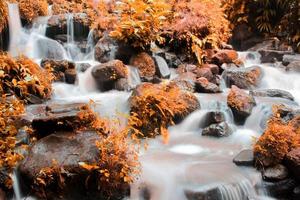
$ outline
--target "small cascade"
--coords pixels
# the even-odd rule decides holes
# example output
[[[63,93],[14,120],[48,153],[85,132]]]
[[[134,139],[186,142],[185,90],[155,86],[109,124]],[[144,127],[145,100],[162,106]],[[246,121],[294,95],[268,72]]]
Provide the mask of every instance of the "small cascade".
[[[14,200],[22,200],[21,197],[22,197],[19,183],[18,176],[18,175],[17,171],[14,171],[12,175],[13,186],[14,194]]]
[[[88,54],[92,52],[95,45],[94,42],[94,38],[93,31],[94,33],[93,29],[91,29],[88,35],[87,42],[86,50],[86,54]]]
[[[165,78],[169,77],[171,74],[171,72],[167,63],[164,58],[163,58],[160,56],[155,55],[154,58],[156,62],[158,68],[162,77]]]
[[[70,43],[74,43],[74,18],[73,14],[68,14],[67,17],[67,41],[68,45]]]
[[[129,73],[128,72],[128,77],[129,85],[133,88],[134,88],[141,83],[141,81],[138,68],[131,66],[127,66],[128,71]]]
[[[31,28],[31,33],[34,33],[44,36],[46,35],[47,23],[50,17],[51,16],[47,16],[43,17],[40,17],[36,18],[34,22],[33,23],[32,30]]]
[[[8,12],[9,18],[8,16],[9,26],[9,36],[10,40],[9,45],[9,51],[10,55],[14,57],[19,55],[22,51],[19,46],[21,41],[22,29],[21,21],[20,17],[19,8],[18,4],[14,3],[8,3]]]

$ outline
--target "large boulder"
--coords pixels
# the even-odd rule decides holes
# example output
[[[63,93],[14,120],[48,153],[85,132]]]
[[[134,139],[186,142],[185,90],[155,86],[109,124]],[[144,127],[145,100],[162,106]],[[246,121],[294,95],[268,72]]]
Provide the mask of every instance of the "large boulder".
[[[105,91],[113,89],[115,84],[119,79],[126,78],[128,77],[128,70],[126,66],[124,65],[122,61],[118,60],[113,60],[106,63],[104,63],[94,66],[92,70],[92,74],[96,81],[99,89]]]
[[[255,100],[252,96],[248,94],[244,91],[235,86],[232,86],[227,98],[227,103],[229,107],[230,107],[232,111],[236,122],[242,124],[243,124],[248,116],[250,116],[253,108],[256,104]]]
[[[285,164],[289,170],[298,181],[300,181],[300,148],[296,148],[287,154],[285,160]]]
[[[248,93],[253,96],[264,97],[275,97],[287,99],[293,101],[294,99],[293,95],[290,93],[286,91],[277,89],[261,89],[257,90],[253,90]]]
[[[226,50],[219,50],[216,54],[212,56],[212,61],[213,63],[219,65],[217,66],[221,66],[224,63],[234,63],[234,61],[238,59],[238,53],[234,50],[230,50],[224,49]]]
[[[115,54],[118,47],[116,43],[113,39],[108,36],[105,35],[99,40],[95,46],[94,56],[96,60],[102,63],[108,62],[111,60],[115,59]]]
[[[44,137],[54,132],[59,131],[72,131],[76,128],[78,128],[78,126],[82,121],[79,116],[79,113],[84,110],[87,109],[87,105],[82,103],[73,103],[69,104],[54,104],[32,105],[27,107],[26,112],[26,116],[24,116],[24,119],[30,121],[33,129],[37,133],[38,137]]]
[[[91,173],[91,172],[82,167],[81,163],[95,164],[100,162],[100,151],[96,145],[96,141],[100,141],[100,136],[95,132],[61,132],[54,134],[52,134],[36,142],[31,148],[27,157],[22,162],[19,167],[19,171],[23,187],[31,186],[35,195],[47,197],[47,199],[57,199],[62,198],[68,200],[90,199],[95,198],[102,199],[101,194],[101,188],[98,188],[97,183],[98,179],[95,173]],[[123,186],[118,188],[118,195],[121,196],[126,192],[127,192],[128,186],[122,185]]]
[[[131,65],[138,68],[139,70],[140,76],[143,80],[143,78],[148,78],[153,77],[156,73],[156,65],[154,59],[149,54],[145,52],[142,52],[138,54],[131,57],[130,61],[130,65]]]
[[[235,85],[240,88],[243,89],[252,89],[256,87],[260,84],[262,77],[263,73],[261,68],[257,66],[252,66],[254,67],[244,68],[230,68],[225,70],[223,74],[223,76],[225,80],[227,86],[230,87],[233,85]]]

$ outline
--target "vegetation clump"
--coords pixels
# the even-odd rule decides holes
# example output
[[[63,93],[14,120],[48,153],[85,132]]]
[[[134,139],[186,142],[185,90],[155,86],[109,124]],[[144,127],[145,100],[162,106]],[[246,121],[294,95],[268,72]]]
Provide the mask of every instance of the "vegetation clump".
[[[20,127],[16,126],[16,121],[20,119],[20,117],[24,111],[24,107],[22,103],[16,99],[11,97],[9,98],[3,95],[0,99],[0,176],[3,172],[7,173],[6,177],[3,181],[0,177],[0,186],[10,189],[12,186],[12,181],[10,175],[15,167],[19,161],[24,157],[15,151],[16,143],[16,136]],[[28,127],[22,127],[27,128]]]
[[[0,0],[0,17],[1,15],[0,22],[0,34],[7,25],[7,22],[8,14],[6,2],[4,0]]]
[[[16,0],[19,5],[20,14],[22,19],[23,19],[30,23],[31,22],[36,18],[40,16],[46,16],[48,13],[48,5],[47,0]]]
[[[298,114],[291,119],[287,121],[282,118],[279,112],[280,107],[275,107],[273,116],[268,122],[266,130],[256,143],[254,147],[254,152],[257,164],[260,166],[267,166],[274,165],[280,163],[283,159],[289,152],[295,148],[300,147],[300,130],[299,121],[300,117]]]
[[[31,60],[27,58],[22,56],[15,59],[4,53],[0,53],[0,95],[7,94],[12,94],[16,95],[19,99],[24,100],[29,103],[32,98],[48,99],[51,95],[51,74],[41,68],[35,63]]]
[[[198,101],[192,94],[181,91],[176,85],[168,85],[164,84],[158,85],[147,84],[143,84],[136,89],[135,94],[131,98],[131,111],[129,119],[129,126],[131,130],[132,136],[135,139],[141,137],[154,137],[161,134],[164,138],[164,142],[168,142],[168,134],[167,127],[174,124],[174,122],[181,119],[188,114],[198,108]]]

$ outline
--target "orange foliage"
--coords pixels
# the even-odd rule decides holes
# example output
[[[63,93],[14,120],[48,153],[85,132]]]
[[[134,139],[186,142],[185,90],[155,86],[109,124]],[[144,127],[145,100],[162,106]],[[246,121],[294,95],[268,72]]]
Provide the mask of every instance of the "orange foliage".
[[[25,111],[23,104],[17,100],[12,98],[8,99],[4,96],[1,96],[0,101],[0,169],[4,169],[9,173],[11,173],[16,165],[23,157],[19,154],[14,151],[14,149],[16,146],[16,136],[20,127],[16,127],[16,122],[20,117],[20,115]],[[12,182],[9,176],[5,183],[6,187],[11,188]]]
[[[257,164],[265,166],[274,165],[280,163],[288,152],[295,148],[300,147],[300,128],[299,124],[300,115],[296,116],[291,121],[285,122],[280,118],[280,114],[275,111],[274,115],[269,121],[266,130],[256,143],[254,147],[254,152],[256,159],[258,163]]]
[[[182,96],[182,92],[177,86],[173,85],[159,85],[145,84],[137,90],[142,90],[142,94],[133,96],[131,100],[131,113],[128,123],[134,140],[140,137],[154,137],[158,135],[162,134],[164,138],[164,142],[167,142],[168,138],[167,126],[174,124],[173,119],[179,115],[188,113],[187,107],[187,103],[186,99]]]
[[[51,92],[51,75],[46,71],[41,68],[35,63],[31,60],[25,57],[20,57],[16,59],[13,58],[8,55],[1,53],[0,56],[0,94],[4,94],[11,93],[15,94],[16,96],[23,100],[29,100],[33,96],[43,99],[47,99],[50,98]]]
[[[29,22],[31,22],[36,18],[39,16],[46,16],[48,13],[48,5],[47,0],[17,0],[17,1],[19,4],[19,6],[21,17]]]
[[[3,29],[7,26],[7,22],[8,14],[6,2],[4,0],[0,0],[0,17],[1,15],[0,20],[0,33],[1,33]]]

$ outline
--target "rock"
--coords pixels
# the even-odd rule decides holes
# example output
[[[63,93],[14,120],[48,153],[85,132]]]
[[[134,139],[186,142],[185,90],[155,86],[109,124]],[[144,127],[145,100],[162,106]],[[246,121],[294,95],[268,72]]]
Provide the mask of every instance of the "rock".
[[[81,110],[85,109],[87,105],[82,103],[72,103],[70,104],[53,104],[45,105],[47,104],[39,105],[31,105],[27,107],[25,119],[29,119],[32,123],[32,127],[39,137],[43,137],[47,135],[56,131],[73,131],[77,124],[81,121],[78,115]]]
[[[195,190],[185,190],[184,193],[187,200],[222,200],[222,194],[218,188],[217,187],[213,187],[211,188],[207,188],[199,191]]]
[[[218,124],[213,124],[208,127],[204,128],[202,132],[202,135],[205,136],[222,137],[228,136],[232,134],[232,131],[228,124],[226,122],[222,122]]]
[[[300,72],[300,61],[294,61],[290,63],[286,66],[286,70],[289,71],[296,72]]]
[[[294,188],[293,193],[293,199],[296,199],[294,200],[299,199],[300,199],[300,186],[298,186]]]
[[[218,66],[213,64],[205,64],[200,67],[202,68],[207,68],[211,70],[209,71],[211,71],[213,75],[218,75],[220,71]]]
[[[206,127],[213,124],[218,124],[224,122],[225,122],[225,116],[224,112],[220,111],[211,111],[207,113],[205,117],[205,121],[203,125],[203,127]]]
[[[234,61],[238,59],[238,55],[236,51],[234,50],[219,50],[214,56],[213,54],[212,61],[213,63],[219,66],[220,66],[224,63],[234,63]]]
[[[109,62],[111,60],[115,59],[115,54],[118,47],[116,43],[113,39],[106,35],[99,40],[95,46],[94,51],[95,49],[94,55],[95,59],[101,63]]]
[[[194,73],[196,75],[195,71],[196,71],[198,67],[196,65],[190,64],[181,64],[181,66],[180,64],[176,70],[176,72],[180,75],[188,72],[190,73]]]
[[[233,161],[236,165],[241,166],[253,166],[254,164],[254,155],[252,150],[250,149],[244,149],[246,150],[242,150],[239,154],[234,157]]]
[[[262,187],[265,188],[265,189],[271,197],[280,198],[285,197],[289,197],[293,192],[293,191],[297,184],[296,181],[290,178],[289,179],[285,179],[281,181],[275,182],[263,182]]]
[[[154,56],[155,61],[156,65],[156,75],[161,78],[166,79],[170,78],[171,74],[171,72],[167,63],[163,57],[159,56]]]
[[[162,57],[166,60],[166,61],[169,67],[173,68],[177,68],[178,66],[182,64],[182,63],[178,57],[177,58],[176,54],[168,52],[162,52],[157,54]]]
[[[201,78],[203,77],[207,79],[208,81],[212,81],[214,77],[213,73],[212,73],[210,68],[206,68],[198,67],[197,68],[195,71],[197,78]]]
[[[238,87],[242,89],[252,89],[256,87],[260,84],[262,77],[263,76],[261,68],[257,66],[252,66],[254,67],[244,68],[230,68],[225,70],[223,74],[223,76],[226,82],[227,87],[232,87],[230,86],[235,85]]]
[[[87,63],[76,63],[76,69],[82,72],[84,72],[92,66],[91,64]]]
[[[240,124],[243,124],[248,116],[250,116],[251,113],[253,108],[256,104],[255,100],[252,96],[247,94],[247,93],[235,86],[232,86],[232,87],[227,98],[227,103],[229,107],[230,107],[232,111],[236,122]]]
[[[272,167],[270,167],[262,171],[262,176],[264,180],[273,182],[274,181],[280,181],[286,179],[288,176],[289,175],[288,170],[286,167],[280,164],[277,165]]]
[[[289,55],[284,55],[283,57],[282,64],[286,66],[291,63],[297,61],[299,62],[300,60],[300,54],[291,55],[287,54]]]
[[[70,84],[74,84],[77,76],[77,72],[75,68],[75,63],[65,60],[59,60],[47,59],[43,59],[41,62],[41,66],[45,69],[51,71],[55,78],[55,81],[60,81],[65,82],[65,81]]]
[[[202,77],[200,79],[199,77],[195,83],[195,91],[201,93],[220,93],[222,92],[220,88],[220,87],[213,83],[209,82],[206,78]]]
[[[122,78],[127,78],[128,76],[128,72],[127,68],[123,63],[122,61],[118,60],[113,60],[106,63],[104,63],[94,66],[92,70],[92,74],[96,81],[100,90],[105,91],[109,90],[114,89],[114,85],[116,81]]]
[[[248,93],[253,96],[266,97],[273,97],[284,98],[289,100],[294,101],[294,99],[293,95],[286,91],[277,89],[262,89],[258,90],[253,90]]]
[[[241,50],[246,50],[247,48],[247,47],[245,48],[243,43],[251,37],[253,33],[250,31],[249,30],[249,25],[245,23],[239,23],[241,24],[237,24],[232,31],[231,43],[233,43],[233,46],[238,49]]]
[[[115,82],[115,86],[113,87],[117,90],[122,91],[128,91],[132,89],[128,82],[128,79],[124,78],[122,78],[120,79]]]
[[[8,51],[9,45],[9,27],[7,26],[8,27],[3,27],[5,28],[1,31],[0,32],[0,50],[4,51]]]
[[[77,78],[77,73],[76,69],[67,69],[65,72],[65,79],[66,83],[70,84],[74,84]]]
[[[36,177],[43,169],[46,169],[57,165],[62,171],[61,173],[66,187],[62,187],[59,195],[55,185],[60,183],[56,182],[54,184],[44,188],[48,199],[55,199],[59,196],[63,199],[90,199],[94,198],[103,199],[98,197],[100,192],[97,186],[97,178],[94,173],[90,173],[78,164],[82,162],[90,164],[99,162],[100,158],[100,153],[95,141],[100,140],[100,136],[94,132],[59,132],[55,134],[52,134],[37,141],[30,150],[29,154],[21,163],[19,167],[20,176],[25,186],[32,186]],[[123,185],[117,189],[119,194],[124,193],[124,190],[128,190],[128,186]],[[55,160],[56,165],[54,165],[53,160]]]
[[[49,19],[47,25],[46,31],[46,35],[48,38],[55,39],[59,35],[67,35],[67,24],[68,14],[62,14],[58,15],[52,15]],[[89,26],[84,23],[87,21],[87,15],[83,13],[75,13],[73,19],[74,17],[74,38],[75,40],[79,40],[85,38],[87,38],[89,33]]]
[[[278,38],[274,37],[275,38],[269,38],[262,41],[257,44],[249,49],[248,50],[248,51],[252,51],[267,50],[278,50],[280,41]]]
[[[297,149],[294,149],[287,154],[285,159],[284,161],[285,165],[289,170],[293,176],[293,177],[299,181],[300,181],[300,148],[295,148]]]
[[[146,77],[152,77],[155,75],[156,71],[156,67],[154,59],[147,53],[146,52],[142,52],[138,54],[133,56],[132,57],[130,60],[130,65],[131,65],[138,68],[139,70],[140,76],[142,79]]]
[[[261,62],[264,63],[273,63],[278,61],[282,61],[283,60],[283,56],[289,54],[293,54],[293,51],[286,51],[270,50],[259,50],[259,52],[261,55]]]
[[[66,34],[59,34],[54,36],[54,40],[55,40],[61,43],[61,44],[66,43],[67,43],[67,41],[71,38]]]
[[[6,200],[6,195],[4,191],[0,188],[0,199],[2,200]]]

